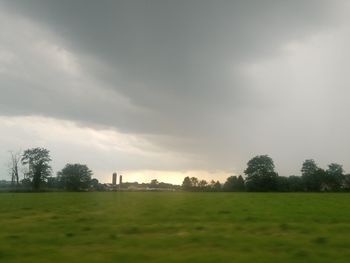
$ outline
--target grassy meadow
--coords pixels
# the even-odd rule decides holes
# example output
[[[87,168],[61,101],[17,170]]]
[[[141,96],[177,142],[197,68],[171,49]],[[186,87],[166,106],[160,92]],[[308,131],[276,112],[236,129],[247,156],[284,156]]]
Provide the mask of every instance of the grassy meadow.
[[[109,192],[94,193],[0,193],[0,262],[8,263],[45,262],[165,262],[169,263],[174,262],[270,262],[350,262],[350,194],[274,193],[211,193]]]

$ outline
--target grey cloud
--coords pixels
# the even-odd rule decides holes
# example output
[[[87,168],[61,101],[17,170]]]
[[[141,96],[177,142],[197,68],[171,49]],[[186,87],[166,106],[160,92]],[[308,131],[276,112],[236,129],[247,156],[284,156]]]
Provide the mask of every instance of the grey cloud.
[[[295,38],[299,38],[324,25],[330,18],[332,5],[323,1],[214,1],[103,1],[102,3],[94,1],[9,1],[16,7],[47,24],[65,39],[67,45],[79,54],[92,56],[106,64],[111,70],[98,76],[110,80],[118,91],[123,93],[139,105],[163,110],[167,108],[179,110],[196,106],[204,108],[209,104],[213,105],[213,96],[218,98],[226,105],[232,102],[238,103],[246,91],[237,79],[235,83],[227,79],[233,72],[234,66],[249,60],[256,61],[259,56],[268,56],[278,51],[280,45]],[[100,73],[92,67],[92,74]],[[115,72],[119,73],[115,79]],[[233,68],[231,73],[229,67]]]
[[[7,114],[43,114],[98,125],[110,126],[126,132],[143,134],[152,141],[174,151],[198,154],[204,159],[206,168],[238,166],[254,151],[270,150],[277,155],[281,148],[269,132],[274,135],[284,121],[275,111],[284,111],[278,100],[283,104],[288,98],[288,91],[279,93],[279,97],[271,99],[269,91],[243,74],[242,70],[245,66],[280,56],[285,45],[337,27],[339,10],[343,7],[344,1],[153,1],[45,1],[35,0],[31,1],[1,0],[2,4],[12,12],[21,15],[42,25],[59,37],[65,47],[76,55],[83,66],[86,76],[91,76],[92,81],[87,81],[85,89],[76,93],[65,87],[66,82],[58,83],[50,82],[58,76],[47,75],[47,79],[29,83],[17,78],[1,77],[2,93],[1,110]],[[280,89],[290,89],[288,79]],[[292,120],[294,116],[289,111],[283,116]],[[262,139],[260,131],[266,131],[267,136]],[[266,119],[267,114],[274,116],[275,120]],[[52,90],[45,88],[48,83],[52,83]],[[260,147],[259,141],[263,139],[267,142]],[[22,98],[17,97],[18,92],[22,93]]]

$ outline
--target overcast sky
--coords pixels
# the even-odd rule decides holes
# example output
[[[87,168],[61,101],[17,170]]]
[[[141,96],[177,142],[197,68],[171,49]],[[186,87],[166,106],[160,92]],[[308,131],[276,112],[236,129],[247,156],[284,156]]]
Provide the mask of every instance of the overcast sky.
[[[0,0],[0,179],[8,179],[6,165],[10,150],[44,147],[50,149],[55,173],[67,163],[81,163],[89,165],[98,179],[104,182],[110,181],[112,172],[124,173],[124,181],[149,181],[154,178],[165,182],[181,183],[184,176],[223,180],[230,175],[243,173],[248,160],[255,155],[267,154],[273,157],[279,175],[300,174],[301,163],[311,157],[324,169],[331,162],[342,163],[346,171],[350,173],[350,50],[350,1],[294,0],[289,1],[271,0],[242,1],[208,0],[59,0]]]

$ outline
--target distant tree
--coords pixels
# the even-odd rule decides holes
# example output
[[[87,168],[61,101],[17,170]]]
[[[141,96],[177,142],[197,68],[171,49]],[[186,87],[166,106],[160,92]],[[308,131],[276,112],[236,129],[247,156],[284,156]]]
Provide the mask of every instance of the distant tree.
[[[0,180],[0,191],[7,190],[9,190],[10,185],[11,187],[11,182],[10,182],[6,180]]]
[[[51,175],[51,167],[49,164],[51,160],[48,150],[43,148],[34,148],[25,150],[22,156],[21,160],[22,164],[28,166],[28,170],[26,175],[31,181],[32,186],[34,190],[38,190],[42,184],[46,181],[47,177]]]
[[[186,191],[221,191],[221,185],[219,181],[215,181],[213,180],[208,184],[209,183],[205,180],[199,180],[198,178],[194,177],[185,177],[182,184],[181,188]]]
[[[96,191],[103,191],[104,189],[103,185],[99,183],[98,179],[94,178],[92,180],[91,178],[90,184],[91,188]]]
[[[205,180],[200,180],[198,183],[198,187],[202,189],[200,190],[206,190],[204,189],[208,186],[208,182]]]
[[[292,192],[298,192],[305,191],[305,188],[303,180],[300,176],[296,176],[292,175],[293,176],[289,176],[288,179],[289,191]]]
[[[342,165],[334,163],[328,165],[328,169],[326,170],[326,174],[325,183],[329,190],[334,191],[340,191],[343,186],[344,176],[344,171]]]
[[[322,190],[321,187],[322,187],[324,182],[325,182],[325,178],[326,174],[324,170],[318,167],[314,160],[310,159],[306,160],[305,160],[302,166],[301,173],[302,171],[302,177],[306,190],[306,191],[310,191],[317,192]]]
[[[199,178],[193,177],[190,178],[191,182],[191,186],[194,187],[198,187],[199,180],[197,179]]]
[[[182,189],[186,191],[187,191],[191,190],[192,186],[191,180],[188,176],[184,178],[182,185]]]
[[[159,185],[159,183],[157,179],[153,179],[152,181],[151,179],[150,186],[152,188],[157,188]]]
[[[223,190],[226,191],[231,192],[229,191],[234,191],[234,187],[238,180],[237,176],[231,176],[227,178],[226,181],[223,186]]]
[[[66,166],[59,172],[57,174],[65,189],[69,190],[70,191],[78,191],[85,190],[89,189],[91,181],[92,172],[86,165],[80,164],[66,164]]]
[[[221,191],[222,190],[222,186],[220,182],[218,181],[216,181],[213,187],[213,190],[219,192],[217,191]]]
[[[211,181],[208,187],[208,191],[212,191],[215,192],[220,191],[222,190],[222,186],[220,182],[218,181],[211,180]]]
[[[62,182],[61,182],[59,177],[54,177],[52,176],[47,178],[47,182],[46,184],[48,188],[55,189],[63,189],[63,185]]]
[[[26,189],[31,187],[32,185],[32,183],[30,179],[29,178],[25,178],[21,180],[21,185]]]
[[[350,174],[345,174],[344,176],[343,185],[343,189],[346,191],[350,191]]]
[[[9,151],[10,155],[9,170],[11,178],[11,184],[14,185],[18,186],[19,184],[19,166],[21,162],[21,152],[17,152]]]
[[[238,191],[244,191],[246,190],[245,181],[243,177],[241,176],[243,175],[239,175],[238,177],[237,186],[234,188]]]
[[[226,191],[245,191],[245,185],[243,177],[240,174],[237,178],[237,176],[232,176],[228,177],[226,181],[223,186],[223,190]]]
[[[320,168],[316,171],[315,176],[315,185],[319,184],[320,186],[318,190],[314,190],[317,191],[332,191],[331,186],[330,187],[327,183],[327,173],[324,169]]]
[[[277,176],[277,191],[282,192],[289,192],[290,190],[289,182],[289,178],[287,177],[281,176]]]
[[[246,186],[248,191],[277,191],[277,178],[278,174],[274,170],[274,164],[272,159],[267,155],[260,155],[251,159],[248,163],[247,168],[244,172],[247,176],[246,181]]]

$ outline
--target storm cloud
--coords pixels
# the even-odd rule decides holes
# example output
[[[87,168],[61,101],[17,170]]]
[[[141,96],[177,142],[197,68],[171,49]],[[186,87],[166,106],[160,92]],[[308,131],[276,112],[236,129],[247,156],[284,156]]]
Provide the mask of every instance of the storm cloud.
[[[307,158],[314,158],[323,166],[334,161],[344,164],[344,169],[350,169],[346,162],[350,152],[348,135],[350,130],[347,114],[350,109],[347,99],[350,94],[348,73],[349,63],[350,21],[347,17],[350,7],[347,1],[191,1],[150,0],[100,1],[0,0],[0,114],[1,136],[13,138],[3,142],[3,148],[32,146],[27,140],[50,146],[56,158],[57,166],[68,160],[64,157],[72,148],[97,171],[108,173],[114,169],[131,170],[191,171],[241,173],[248,159],[257,154],[271,154],[281,175],[298,174],[302,161]],[[73,132],[65,136],[77,138],[88,132],[92,147],[89,151],[74,140],[64,142],[65,147],[55,147],[55,142],[59,143],[62,126]],[[19,130],[33,130],[36,136],[23,133],[14,135],[10,128],[15,126]],[[48,135],[53,127],[61,131],[53,136]],[[122,146],[115,148],[115,141],[122,142]],[[100,137],[106,138],[101,149]],[[34,123],[43,125],[39,131]],[[100,157],[96,158],[96,148]]]

